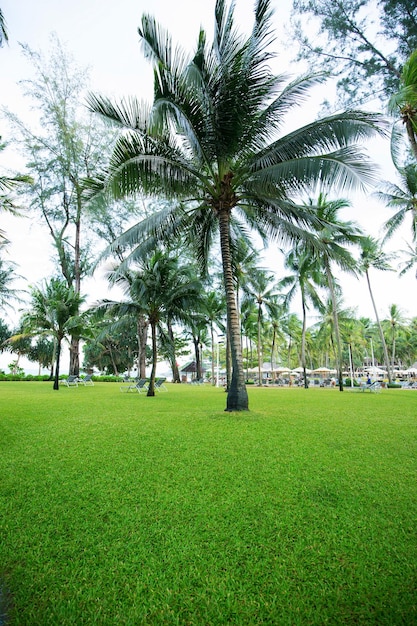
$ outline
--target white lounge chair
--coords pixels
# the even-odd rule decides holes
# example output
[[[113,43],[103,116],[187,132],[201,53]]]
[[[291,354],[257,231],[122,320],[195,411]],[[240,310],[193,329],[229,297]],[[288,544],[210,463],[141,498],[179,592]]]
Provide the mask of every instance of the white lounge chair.
[[[145,377],[145,379],[140,379],[134,384],[125,385],[120,387],[120,391],[129,393],[130,392],[136,392],[141,393],[142,389],[146,390],[148,386],[148,381]]]
[[[64,381],[67,387],[69,387],[73,386],[78,387],[78,384],[79,380],[77,376],[73,375],[69,375]]]
[[[87,374],[85,377],[78,379],[78,383],[82,383],[85,386],[94,386],[94,382],[92,379],[92,374]]]

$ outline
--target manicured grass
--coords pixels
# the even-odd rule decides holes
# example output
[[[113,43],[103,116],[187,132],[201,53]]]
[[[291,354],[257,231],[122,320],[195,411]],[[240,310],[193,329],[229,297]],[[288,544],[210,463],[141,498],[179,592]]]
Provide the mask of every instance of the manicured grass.
[[[359,624],[392,625],[417,623],[416,575],[417,571],[417,392],[392,390],[373,395],[322,389],[249,389],[250,413],[225,414],[225,391],[211,387],[175,386],[154,398],[120,393],[118,384],[102,383],[90,388],[63,388],[54,393],[50,383],[22,383],[0,382],[0,586],[7,601],[7,619],[9,624],[30,626],[103,625],[286,625]]]

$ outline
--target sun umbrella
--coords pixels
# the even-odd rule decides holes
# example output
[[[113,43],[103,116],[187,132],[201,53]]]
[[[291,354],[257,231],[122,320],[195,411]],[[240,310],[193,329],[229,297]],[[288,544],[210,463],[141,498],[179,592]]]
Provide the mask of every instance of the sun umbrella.
[[[321,367],[316,369],[311,373],[318,374],[327,374],[333,371],[336,371],[325,367]]]
[[[305,370],[301,367],[299,367],[292,370],[295,373],[303,373],[304,371]],[[306,368],[306,373],[309,374],[312,372],[311,370]]]

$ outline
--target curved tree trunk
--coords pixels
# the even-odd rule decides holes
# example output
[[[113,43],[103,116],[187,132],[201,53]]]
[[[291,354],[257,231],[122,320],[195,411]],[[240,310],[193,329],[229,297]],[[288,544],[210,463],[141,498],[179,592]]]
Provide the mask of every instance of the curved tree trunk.
[[[301,289],[302,307],[302,311],[303,321],[302,326],[301,349],[301,363],[303,370],[304,384],[304,388],[307,389],[308,385],[306,371],[306,360],[305,347],[306,325],[306,306],[305,302],[304,293]]]
[[[227,308],[228,332],[230,339],[232,367],[232,376],[227,396],[227,402],[226,411],[235,411],[248,410],[248,397],[245,383],[241,345],[239,317],[237,308],[232,269],[230,245],[229,225],[230,215],[229,210],[224,209],[219,211],[218,215],[219,221],[223,274],[225,288]]]
[[[379,318],[371,287],[368,270],[366,270],[365,273],[367,281],[368,287],[375,315],[382,345],[383,349],[385,364],[386,364],[389,383],[392,383],[392,376],[390,364],[389,359],[388,352],[383,331]]]
[[[338,318],[337,305],[333,282],[333,279],[330,266],[327,257],[325,263],[327,277],[332,303],[333,312],[334,330],[336,345],[337,362],[337,366],[339,385],[339,390],[342,391],[344,390],[343,384],[342,363],[341,343],[339,326],[338,322]]]

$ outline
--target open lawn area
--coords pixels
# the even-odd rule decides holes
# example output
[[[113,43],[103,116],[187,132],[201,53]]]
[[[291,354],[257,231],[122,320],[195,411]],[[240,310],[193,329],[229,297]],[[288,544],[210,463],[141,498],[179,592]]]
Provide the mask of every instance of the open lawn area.
[[[177,385],[151,399],[145,395],[120,393],[118,384],[96,383],[94,387],[52,389],[52,383],[5,382],[0,385],[0,624],[33,626],[126,625],[274,625],[373,624],[378,625],[417,624],[417,391],[384,390],[378,395],[328,389],[248,388],[251,412],[225,414],[225,391],[207,386]]]

